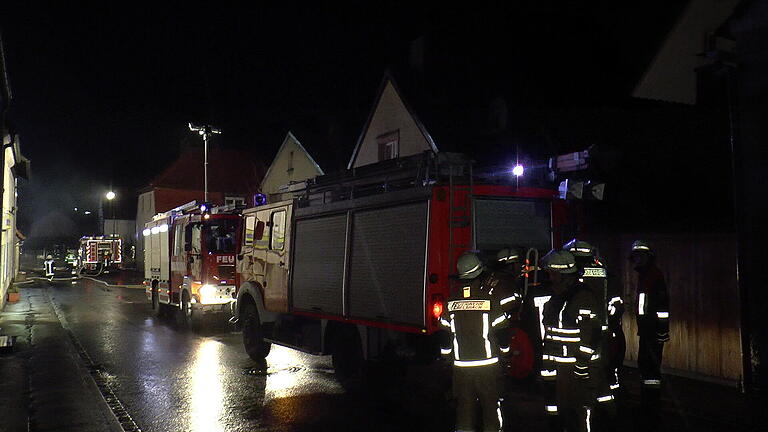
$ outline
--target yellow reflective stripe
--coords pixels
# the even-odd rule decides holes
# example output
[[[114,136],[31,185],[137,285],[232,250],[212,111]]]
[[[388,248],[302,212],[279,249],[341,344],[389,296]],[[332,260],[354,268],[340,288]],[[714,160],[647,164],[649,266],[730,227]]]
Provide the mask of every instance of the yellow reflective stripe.
[[[490,342],[488,338],[489,332],[489,328],[488,323],[489,317],[487,313],[483,313],[483,337],[485,341],[485,344],[486,356],[489,357],[491,356],[491,346]],[[495,326],[495,321],[494,324]]]
[[[494,364],[498,362],[498,357],[494,357],[487,359],[483,360],[467,361],[454,360],[454,365],[460,367],[473,367],[484,366]]]
[[[501,315],[494,320],[491,325],[494,327],[500,324],[506,320],[508,318],[504,315]],[[485,315],[487,320],[487,314],[484,314],[484,317]]]
[[[549,327],[548,330],[550,330],[554,332],[566,334],[578,334],[582,331],[579,329],[566,329],[554,327]]]
[[[515,301],[518,297],[516,294],[515,295],[502,299],[500,302],[501,305],[504,305],[513,301]]]
[[[452,349],[450,348],[441,348],[441,354],[446,355],[450,354],[452,351]]]
[[[585,346],[580,346],[579,349],[582,352],[589,354],[594,354],[595,350],[589,347]]]
[[[547,339],[565,342],[580,342],[582,338],[578,337],[568,337],[553,335],[547,335],[546,338]]]
[[[482,265],[483,264],[477,264],[476,266],[469,270],[465,272],[461,273],[462,276],[470,274],[478,270]]]
[[[508,353],[510,351],[510,347],[505,347],[507,348],[501,347],[500,346],[500,350],[504,353]]]
[[[644,315],[646,310],[645,305],[646,299],[646,295],[645,293],[641,293],[639,294],[638,315]]]
[[[661,319],[665,319],[669,318],[669,312],[657,312],[657,317]]]

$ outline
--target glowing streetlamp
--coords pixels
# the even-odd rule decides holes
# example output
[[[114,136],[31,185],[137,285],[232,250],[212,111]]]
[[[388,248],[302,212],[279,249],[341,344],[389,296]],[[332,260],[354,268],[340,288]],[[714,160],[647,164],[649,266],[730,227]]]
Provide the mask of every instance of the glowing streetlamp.
[[[110,212],[113,223],[112,236],[115,237],[116,223],[112,201],[116,198],[116,193],[110,190],[105,195],[106,198],[109,202]]]

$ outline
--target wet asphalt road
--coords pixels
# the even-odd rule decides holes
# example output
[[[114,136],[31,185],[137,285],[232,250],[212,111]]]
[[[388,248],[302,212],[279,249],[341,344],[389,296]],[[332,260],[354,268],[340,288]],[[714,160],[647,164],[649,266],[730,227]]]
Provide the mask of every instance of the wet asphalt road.
[[[240,334],[234,332],[224,320],[209,320],[203,330],[194,332],[180,328],[173,318],[155,318],[143,290],[110,287],[88,280],[81,280],[73,284],[69,282],[35,283],[46,290],[64,326],[69,329],[94,363],[102,368],[112,389],[140,428],[144,431],[337,431],[452,430],[453,411],[447,403],[448,376],[434,367],[413,367],[397,372],[384,368],[371,374],[370,382],[364,390],[348,393],[336,382],[330,358],[310,355],[275,345],[268,358],[269,368],[266,375],[254,372],[254,365],[242,348]]]

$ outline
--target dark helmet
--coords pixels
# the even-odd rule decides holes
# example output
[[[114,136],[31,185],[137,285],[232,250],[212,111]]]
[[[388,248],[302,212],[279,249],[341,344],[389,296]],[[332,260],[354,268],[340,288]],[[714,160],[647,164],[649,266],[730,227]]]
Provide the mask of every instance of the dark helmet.
[[[631,250],[632,253],[646,253],[650,255],[654,255],[654,251],[649,242],[641,240],[637,240],[632,243]]]
[[[569,252],[576,257],[591,257],[595,255],[595,251],[593,246],[587,242],[582,240],[578,240],[574,238],[562,246],[562,250]]]
[[[497,254],[496,259],[497,263],[501,264],[505,264],[519,262],[521,258],[521,254],[519,248],[508,247],[500,250]]]
[[[556,250],[552,250],[541,259],[541,266],[542,268],[564,274],[571,274],[577,272],[577,269],[574,256],[569,251]]]
[[[465,252],[457,259],[457,270],[459,279],[473,279],[481,274],[484,269],[484,267],[480,259],[476,253],[472,252]]]

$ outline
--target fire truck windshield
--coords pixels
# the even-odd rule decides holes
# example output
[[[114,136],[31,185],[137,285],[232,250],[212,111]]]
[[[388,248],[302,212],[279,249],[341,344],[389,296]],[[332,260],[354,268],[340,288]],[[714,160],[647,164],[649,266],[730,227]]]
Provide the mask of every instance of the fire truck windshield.
[[[236,245],[235,237],[238,227],[238,220],[226,219],[214,219],[206,223],[204,227],[204,238],[207,239],[207,249],[209,254],[215,254],[234,253]]]

